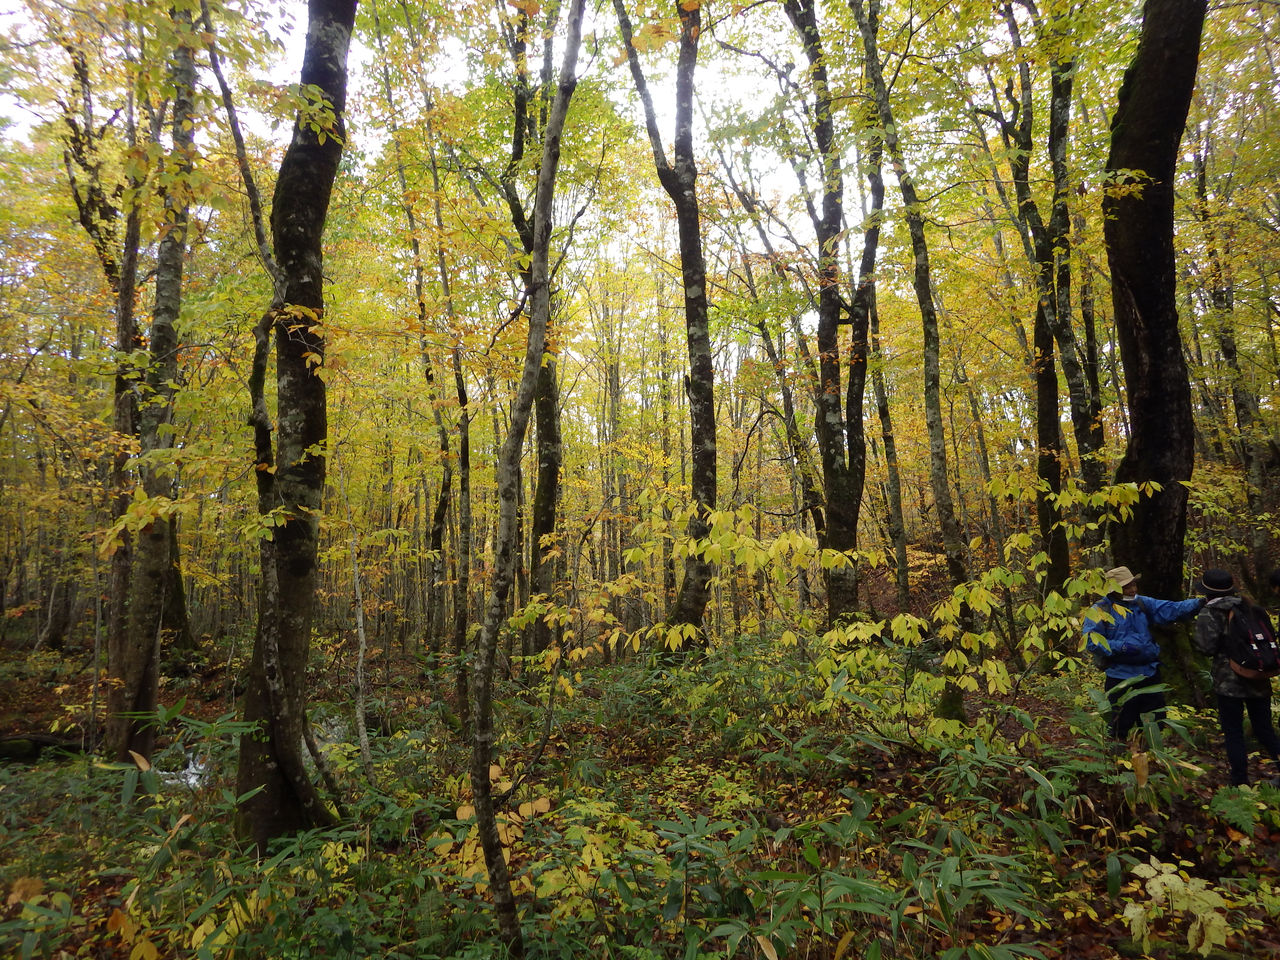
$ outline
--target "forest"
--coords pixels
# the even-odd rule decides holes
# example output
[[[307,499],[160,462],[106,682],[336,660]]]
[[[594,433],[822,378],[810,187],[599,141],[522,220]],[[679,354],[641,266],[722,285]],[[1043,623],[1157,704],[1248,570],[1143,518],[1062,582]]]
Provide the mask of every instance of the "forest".
[[[1203,596],[1224,570],[1248,598],[1280,610],[1280,5],[1274,0],[949,0],[291,0],[8,0],[0,12],[0,950],[26,958],[542,958],[890,960],[1280,957],[1280,769],[1257,752],[1243,786],[1224,749],[1218,683],[1193,614],[1158,626],[1149,605]],[[1127,701],[1085,645],[1117,567],[1135,572],[1169,710],[1116,737],[1112,717]]]

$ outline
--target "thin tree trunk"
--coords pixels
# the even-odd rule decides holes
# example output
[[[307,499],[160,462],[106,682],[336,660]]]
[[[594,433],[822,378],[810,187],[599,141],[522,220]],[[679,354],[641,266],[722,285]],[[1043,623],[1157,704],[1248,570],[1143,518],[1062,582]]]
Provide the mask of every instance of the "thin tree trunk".
[[[512,957],[524,956],[524,944],[502,843],[498,833],[490,773],[494,743],[492,689],[497,646],[518,559],[516,537],[519,466],[545,347],[550,308],[550,250],[553,198],[564,122],[577,81],[575,74],[585,0],[573,0],[563,63],[554,100],[545,129],[532,218],[531,289],[527,343],[518,390],[512,406],[510,427],[495,466],[499,511],[493,574],[485,608],[473,681],[473,714],[471,718],[471,781],[480,843],[483,851],[502,940]]]
[[[172,501],[174,467],[161,459],[173,446],[173,400],[178,373],[176,324],[181,310],[188,210],[186,200],[177,200],[170,189],[164,196],[165,226],[158,248],[155,278],[155,296],[143,403],[138,414],[140,456],[137,467],[146,496],[163,504]],[[164,629],[167,623],[185,623],[185,609],[177,616],[169,610],[185,601],[177,565],[175,521],[169,509],[156,508],[151,521],[139,530],[133,546],[126,639],[118,676],[124,680],[131,713],[148,715],[154,711],[158,693],[159,662],[162,648],[175,640]],[[181,185],[194,169],[194,97],[195,71],[191,12],[174,10],[174,26],[180,40],[170,65],[174,91],[172,111],[172,148],[168,161],[170,181]],[[119,750],[132,750],[149,758],[155,733],[137,731],[134,745],[113,744]]]
[[[554,541],[562,454],[556,361],[553,354],[548,353],[539,371],[535,407],[537,468],[531,527],[531,554],[530,589],[532,594],[552,598],[556,576],[556,558],[560,551]],[[542,616],[532,623],[530,653],[540,653],[550,645],[552,637],[550,626]]]
[[[913,286],[922,319],[924,401],[930,457],[930,483],[939,522],[949,578],[953,586],[959,587],[968,579],[964,543],[956,517],[948,477],[946,447],[941,403],[940,340],[937,308],[934,300],[928,245],[924,227],[923,209],[899,142],[891,104],[879,56],[877,37],[880,5],[879,0],[870,0],[865,10],[862,0],[850,0],[850,6],[862,37],[870,86],[883,130],[884,145],[898,180],[914,258]],[[958,718],[964,717],[963,692],[956,683],[950,681],[937,709],[940,716]]]
[[[153,726],[126,716],[138,710],[154,710],[154,693],[137,702],[140,691],[151,691],[158,680],[150,675],[156,668],[153,657],[139,670],[131,666],[127,603],[132,566],[133,538],[124,530],[113,554],[110,570],[110,614],[108,620],[108,672],[107,723],[103,742],[109,755],[126,762],[132,750],[149,757],[154,741]],[[137,408],[132,375],[121,364],[116,373],[114,393],[114,424],[117,446],[112,465],[113,519],[119,521],[128,511],[131,485],[126,466],[131,454],[129,446],[136,435]],[[131,204],[126,214],[117,296],[117,348],[124,357],[141,347],[135,316],[135,298],[141,218],[137,203]]]
[[[1205,237],[1205,255],[1208,261],[1209,295],[1212,312],[1206,320],[1212,330],[1228,377],[1237,430],[1236,452],[1245,475],[1246,500],[1251,516],[1258,517],[1267,510],[1264,495],[1267,491],[1266,467],[1269,456],[1274,453],[1264,434],[1259,397],[1251,390],[1240,364],[1234,326],[1234,291],[1225,257],[1230,251],[1218,247],[1227,243],[1227,237],[1220,239],[1211,214],[1208,191],[1207,150],[1197,147],[1194,157],[1196,209]],[[1268,569],[1266,524],[1252,523],[1250,527],[1250,568],[1246,573],[1256,593]]]
[[[875,402],[883,440],[886,477],[887,525],[894,553],[895,581],[899,611],[908,610],[910,586],[905,527],[901,491],[901,482],[896,445],[896,438],[882,366],[883,355],[880,347],[878,312],[873,304],[870,313],[870,333],[872,350],[877,362],[873,363],[871,372]]]
[[[697,170],[692,137],[694,77],[701,27],[701,9],[697,4],[678,3],[676,10],[681,26],[677,67],[674,163],[667,160],[648,88],[632,38],[632,26],[622,0],[614,0],[631,73],[644,107],[647,129],[659,179],[675,207],[678,227],[689,369],[684,385],[690,412],[691,491],[695,505],[686,530],[690,548],[680,589],[667,618],[668,624],[701,627],[715,567],[698,547],[710,534],[709,518],[716,505],[717,452],[713,365],[710,344],[705,262],[700,230],[700,214],[696,190]]]
[[[824,547],[845,554],[856,549],[866,461],[862,408],[867,368],[869,317],[875,295],[873,274],[878,248],[883,191],[880,169],[881,147],[876,142],[867,171],[872,201],[864,232],[857,284],[848,303],[842,296],[839,266],[839,242],[844,226],[843,185],[840,155],[835,143],[834,106],[814,0],[786,0],[785,9],[806,54],[814,99],[805,112],[812,120],[812,140],[822,174],[821,205],[808,205],[818,245],[817,345],[819,382],[815,391],[815,427],[822,466],[826,506]],[[853,615],[857,602],[857,567],[847,555],[826,571],[829,623],[833,626]],[[842,366],[838,336],[841,323],[846,320],[851,325],[847,383],[842,387]]]

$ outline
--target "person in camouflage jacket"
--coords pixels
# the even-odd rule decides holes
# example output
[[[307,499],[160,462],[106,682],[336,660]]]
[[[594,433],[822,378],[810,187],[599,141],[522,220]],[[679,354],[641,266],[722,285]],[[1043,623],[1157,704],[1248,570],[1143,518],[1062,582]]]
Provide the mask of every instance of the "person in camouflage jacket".
[[[1233,785],[1249,784],[1247,746],[1244,735],[1244,716],[1247,711],[1254,736],[1280,769],[1280,740],[1272,724],[1271,709],[1271,681],[1266,678],[1248,678],[1240,676],[1231,666],[1225,651],[1231,612],[1247,609],[1249,601],[1237,593],[1233,576],[1226,570],[1210,569],[1202,576],[1200,586],[1208,601],[1197,617],[1193,637],[1194,646],[1203,654],[1212,658],[1212,679],[1219,720]],[[1271,782],[1280,787],[1280,775]]]

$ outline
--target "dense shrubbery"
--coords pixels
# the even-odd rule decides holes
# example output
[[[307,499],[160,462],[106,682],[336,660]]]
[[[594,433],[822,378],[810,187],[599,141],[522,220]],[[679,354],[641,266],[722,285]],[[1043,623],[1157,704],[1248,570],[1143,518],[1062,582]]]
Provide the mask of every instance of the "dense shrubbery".
[[[876,654],[816,637],[789,647],[752,638],[717,647],[689,665],[633,659],[574,678],[537,765],[530,767],[550,680],[529,664],[501,706],[506,734],[493,775],[500,792],[519,780],[501,824],[532,957],[1079,957],[1071,937],[1085,934],[1102,947],[1128,938],[1161,956],[1161,941],[1242,950],[1262,937],[1280,912],[1273,847],[1265,839],[1280,830],[1274,790],[1214,792],[1200,762],[1199,718],[1178,716],[1143,755],[1112,754],[1086,683],[1071,673],[1026,679],[1019,695],[986,702],[964,729],[928,718],[933,675],[904,652]],[[0,876],[7,899],[0,939],[19,956],[346,957],[491,957],[498,951],[469,801],[464,750],[442,707],[419,695],[415,706],[393,704],[396,732],[373,739],[374,782],[367,782],[336,707],[325,707],[328,752],[347,794],[352,820],[337,831],[299,835],[260,861],[234,840],[231,779],[238,723],[169,717],[170,744],[149,771],[76,759],[0,768]],[[189,781],[161,772],[186,766],[190,752],[206,771]]]

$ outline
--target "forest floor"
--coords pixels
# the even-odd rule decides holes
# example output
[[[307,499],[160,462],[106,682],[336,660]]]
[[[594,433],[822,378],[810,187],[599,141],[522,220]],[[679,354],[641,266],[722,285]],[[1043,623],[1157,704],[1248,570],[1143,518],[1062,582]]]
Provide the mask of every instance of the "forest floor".
[[[1280,957],[1280,790],[1228,788],[1213,715],[1175,712],[1176,729],[1145,753],[1107,747],[1082,689],[1097,679],[1089,673],[1031,680],[1011,695],[970,703],[980,734],[938,741],[905,724],[816,713],[777,668],[749,650],[675,672],[633,662],[572,676],[543,751],[537,751],[542,715],[536,690],[509,689],[501,766],[530,773],[505,822],[517,898],[527,902],[532,954],[568,956],[605,935],[622,945],[599,956],[786,956],[836,960],[860,956],[905,957],[1016,957],[1032,949],[1047,960],[1106,960],[1117,957]],[[175,908],[156,893],[149,921],[135,916],[139,866],[101,864],[107,850],[91,824],[60,819],[32,780],[56,765],[0,765],[0,840],[12,863],[0,867],[0,948],[24,954],[17,935],[55,888],[66,892],[79,932],[55,938],[46,923],[28,956],[55,945],[64,957],[228,956],[196,945],[197,923],[171,916],[169,938],[142,932]],[[447,895],[432,908],[447,913],[486,898],[473,831],[468,832],[466,762],[453,720],[442,672],[426,683],[420,664],[374,661],[375,694],[386,750],[413,727],[410,750],[435,743],[417,759],[420,802],[397,825],[388,826],[390,779],[408,766],[403,753],[379,761],[383,799],[362,808],[365,857],[399,861],[391,873],[428,871]],[[86,664],[50,654],[0,662],[0,739],[40,733],[73,740],[84,731],[93,692]],[[161,699],[190,721],[183,730],[214,729],[234,710],[231,685],[221,668],[164,683]],[[223,744],[209,780],[190,792],[188,809],[230,813],[211,796],[233,783],[234,742]],[[315,701],[349,710],[350,673],[334,654],[316,674]],[[460,956],[483,956],[484,933],[456,933]],[[313,955],[372,956],[356,939],[348,951]],[[405,955],[455,956],[442,944]],[[353,784],[357,763],[348,749],[343,770]],[[684,948],[697,928],[705,946]],[[75,847],[55,862],[50,850]],[[306,919],[329,917],[313,905]],[[576,942],[556,926],[578,929]]]

